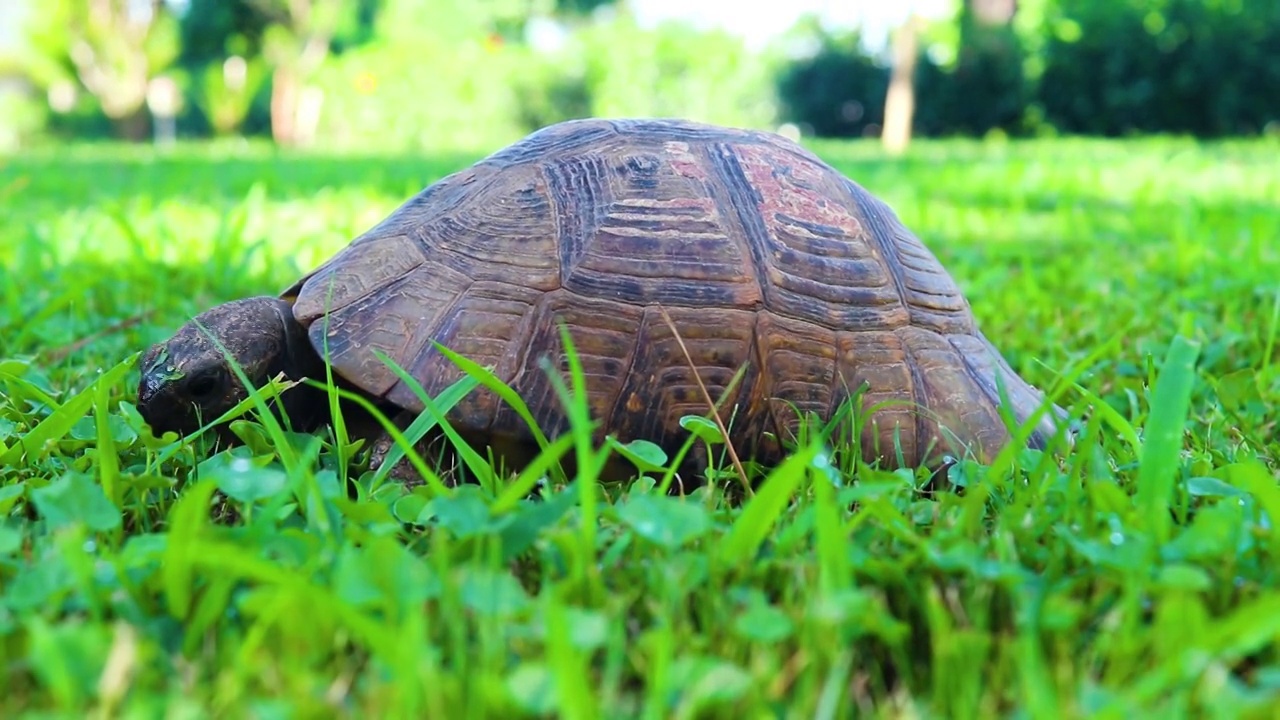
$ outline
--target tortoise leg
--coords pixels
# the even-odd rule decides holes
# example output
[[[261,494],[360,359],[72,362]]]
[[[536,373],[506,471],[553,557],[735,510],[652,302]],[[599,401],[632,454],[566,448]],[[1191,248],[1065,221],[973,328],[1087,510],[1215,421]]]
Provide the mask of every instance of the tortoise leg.
[[[458,484],[457,471],[458,467],[456,454],[444,434],[436,428],[425,434],[412,448],[429,467],[441,477],[445,484],[452,487]],[[396,445],[395,439],[381,427],[374,433],[371,447],[370,470],[378,470]],[[409,488],[426,483],[425,479],[421,476],[407,457],[401,457],[390,469],[388,476],[403,483]],[[414,413],[402,412],[390,419],[402,433],[415,419]]]

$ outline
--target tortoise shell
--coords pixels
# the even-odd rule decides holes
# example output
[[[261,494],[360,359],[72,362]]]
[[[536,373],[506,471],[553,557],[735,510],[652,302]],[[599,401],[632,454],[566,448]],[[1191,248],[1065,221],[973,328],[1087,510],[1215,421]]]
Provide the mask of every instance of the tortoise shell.
[[[986,459],[1010,440],[999,412],[998,376],[1019,423],[1036,409],[1043,397],[1016,375],[980,331],[956,283],[888,206],[801,146],[773,133],[728,129],[689,121],[589,119],[555,124],[431,185],[283,293],[316,349],[341,376],[370,394],[409,410],[423,409],[416,395],[373,352],[381,349],[434,395],[463,375],[435,342],[490,368],[523,397],[544,432],[553,437],[567,427],[566,415],[540,360],[567,371],[558,324],[566,324],[586,375],[590,409],[602,435],[647,439],[667,447],[684,441],[681,416],[710,412],[692,370],[662,312],[667,311],[704,385],[717,402],[739,369],[746,368],[720,411],[740,452],[778,458],[778,441],[794,433],[803,412],[826,418],[860,389],[864,412],[861,434],[864,456],[917,465],[967,451]],[[531,438],[523,420],[493,393],[478,388],[454,409],[451,419],[461,431]],[[1047,418],[1036,435],[1054,431]]]

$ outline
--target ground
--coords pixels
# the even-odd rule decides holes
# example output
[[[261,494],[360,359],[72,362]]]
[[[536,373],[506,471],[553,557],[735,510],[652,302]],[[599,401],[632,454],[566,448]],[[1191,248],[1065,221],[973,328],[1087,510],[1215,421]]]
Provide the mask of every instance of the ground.
[[[1274,142],[1144,141],[928,142],[891,161],[870,144],[815,143],[815,150],[892,205],[964,287],[984,331],[1028,381],[1053,391],[1084,428],[1074,447],[1008,455],[990,467],[961,466],[941,493],[926,494],[913,474],[851,469],[840,445],[804,448],[740,503],[713,489],[680,500],[655,491],[661,470],[625,487],[600,487],[589,474],[540,482],[536,473],[446,492],[427,485],[412,491],[343,462],[352,449],[330,435],[290,436],[271,423],[245,422],[243,449],[215,454],[150,436],[134,411],[135,353],[204,308],[232,297],[278,291],[426,184],[476,157],[328,156],[225,146],[179,147],[164,157],[117,146],[62,148],[0,159],[0,592],[1,713],[226,715],[264,717],[560,715],[566,717],[1117,716],[1160,713],[1265,717],[1280,697],[1280,586],[1274,568],[1280,495],[1275,480],[1276,335],[1280,320],[1280,147]],[[559,445],[585,458],[595,447]]]

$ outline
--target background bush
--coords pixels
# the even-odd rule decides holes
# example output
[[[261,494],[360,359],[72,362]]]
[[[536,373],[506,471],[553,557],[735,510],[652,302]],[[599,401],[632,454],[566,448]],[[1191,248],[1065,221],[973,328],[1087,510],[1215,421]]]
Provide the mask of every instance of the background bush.
[[[644,29],[614,0],[431,0],[311,0],[342,3],[326,60],[306,81],[324,95],[315,141],[329,147],[489,147],[551,122],[589,115],[679,115],[731,125],[769,127],[788,122],[818,136],[853,137],[879,133],[890,67],[883,42],[851,31],[832,32],[805,18],[773,47],[755,52],[734,36],[673,22]],[[956,0],[955,14],[925,27],[917,69],[915,131],[920,135],[1177,133],[1207,137],[1280,131],[1280,4],[1272,0],[1021,0],[1012,21],[986,25],[975,20],[974,0]],[[274,20],[259,10],[269,0],[188,0],[188,11],[177,17],[180,52],[155,54],[155,73],[175,78],[185,95],[178,130],[185,136],[270,134],[273,78],[264,48]],[[0,118],[10,145],[39,134],[85,137],[119,136],[122,122],[105,117],[97,98],[82,87],[70,109],[35,111],[55,84],[76,78],[63,27],[77,0],[46,0],[40,13],[30,13],[27,48],[1,66],[31,89],[21,100],[11,91],[0,105]],[[539,44],[530,30],[558,28],[559,42]]]
[[[985,27],[973,21],[965,5],[954,19],[929,29],[917,70],[915,130],[922,135],[981,135],[996,129],[1016,135],[1048,130],[1074,134],[1181,133],[1203,136],[1255,134],[1280,121],[1280,4],[1272,0],[1023,0],[1013,24]],[[857,33],[817,33],[816,53],[793,60],[780,74],[778,84],[786,119],[830,136],[857,136],[883,120],[883,92],[889,72],[885,57],[869,53]]]
[[[1280,4],[1272,0],[1062,0],[1053,4],[1044,26],[1044,72],[1039,84],[1038,101],[1044,106],[1045,120],[1063,132],[1111,135],[1134,132],[1171,132],[1209,136],[1260,132],[1267,124],[1280,121]]]

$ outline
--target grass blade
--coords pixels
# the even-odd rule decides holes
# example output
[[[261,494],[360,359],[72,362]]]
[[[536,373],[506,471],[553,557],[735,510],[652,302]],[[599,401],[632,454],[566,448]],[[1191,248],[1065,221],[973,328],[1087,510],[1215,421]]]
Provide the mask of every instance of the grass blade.
[[[1169,539],[1171,519],[1169,511],[1173,501],[1174,484],[1182,445],[1182,437],[1195,377],[1195,365],[1200,345],[1178,334],[1171,343],[1159,376],[1156,381],[1145,431],[1137,482],[1137,502],[1149,528],[1161,544]]]
[[[75,424],[88,413],[95,401],[98,387],[109,387],[117,384],[133,366],[140,353],[136,353],[95,379],[89,386],[60,406],[27,433],[0,457],[0,465],[14,465],[24,456],[29,460],[44,457],[50,444],[64,438]]]
[[[424,405],[424,410],[411,426],[416,436],[412,442],[416,443],[431,427],[439,427],[449,439],[464,462],[476,478],[486,485],[493,483],[492,468],[457,432],[448,421],[446,415],[451,408],[480,384],[474,377],[461,377],[442,392],[443,405],[432,399],[419,382],[392,359],[380,350],[375,350],[374,354],[396,374],[414,393]],[[389,457],[382,465],[389,471],[394,464]]]
[[[106,497],[115,505],[120,506],[119,469],[119,456],[110,426],[110,408],[109,403],[110,385],[99,383],[95,389],[95,404],[94,411],[97,436],[97,449],[96,456],[100,481]]]
[[[549,664],[554,676],[557,697],[561,717],[577,720],[586,720],[599,716],[594,699],[594,693],[588,671],[588,663],[570,641],[571,635],[565,611],[553,594],[544,592],[542,605],[546,622],[546,638]]]
[[[790,456],[767,476],[754,496],[749,500],[729,531],[721,540],[717,549],[720,560],[731,568],[751,563],[788,504],[793,501],[796,488],[802,483],[813,460],[821,450],[821,446],[813,442]]]
[[[170,615],[180,620],[186,619],[190,611],[195,590],[194,563],[199,554],[198,547],[208,523],[209,506],[216,487],[214,481],[204,480],[187,490],[170,512],[170,528],[167,538],[162,569],[165,602]]]

